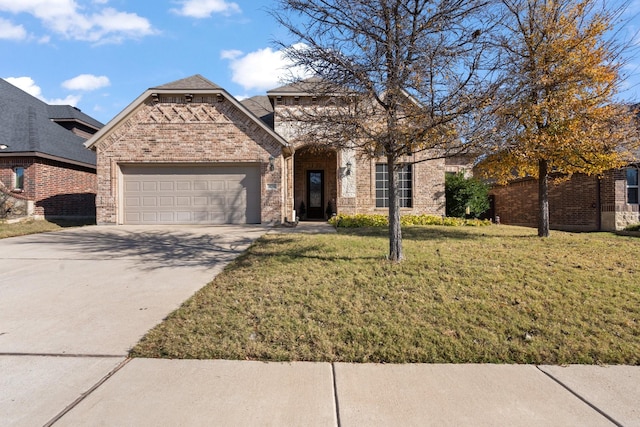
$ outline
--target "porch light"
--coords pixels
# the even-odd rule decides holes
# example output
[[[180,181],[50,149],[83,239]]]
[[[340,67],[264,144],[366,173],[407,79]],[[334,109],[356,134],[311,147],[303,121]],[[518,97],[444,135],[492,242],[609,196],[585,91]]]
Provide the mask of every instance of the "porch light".
[[[193,95],[191,94],[185,94],[185,98],[187,103],[191,103],[193,99]]]
[[[346,169],[345,173],[346,175],[350,175],[351,173],[352,163],[349,161],[347,161],[346,165]]]
[[[275,167],[275,157],[271,156],[269,158],[269,169],[270,171],[274,171]]]

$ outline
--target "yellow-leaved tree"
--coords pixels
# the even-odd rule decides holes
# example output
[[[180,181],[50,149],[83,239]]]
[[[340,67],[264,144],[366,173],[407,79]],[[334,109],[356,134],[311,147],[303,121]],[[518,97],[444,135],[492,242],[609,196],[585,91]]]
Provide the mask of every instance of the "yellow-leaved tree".
[[[500,184],[517,177],[531,176],[538,179],[539,212],[538,236],[549,237],[549,217],[548,184],[550,173],[560,173],[569,178],[573,173],[598,174],[609,169],[622,166],[637,142],[636,114],[631,107],[617,103],[615,97],[623,80],[621,75],[624,47],[614,36],[615,24],[624,9],[609,9],[603,0],[500,0],[503,16],[494,40],[501,49],[501,69],[504,74],[504,90],[497,100],[499,105],[494,136],[488,143],[486,159],[482,162],[481,169],[486,176],[495,177]]]

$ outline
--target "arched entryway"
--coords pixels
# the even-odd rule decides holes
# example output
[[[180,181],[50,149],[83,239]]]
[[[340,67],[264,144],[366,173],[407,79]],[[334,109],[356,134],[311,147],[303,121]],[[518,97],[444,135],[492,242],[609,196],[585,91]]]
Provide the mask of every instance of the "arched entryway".
[[[296,150],[294,157],[294,205],[300,220],[323,220],[328,218],[331,214],[336,212],[337,186],[337,173],[338,167],[336,150],[313,147],[304,147]]]

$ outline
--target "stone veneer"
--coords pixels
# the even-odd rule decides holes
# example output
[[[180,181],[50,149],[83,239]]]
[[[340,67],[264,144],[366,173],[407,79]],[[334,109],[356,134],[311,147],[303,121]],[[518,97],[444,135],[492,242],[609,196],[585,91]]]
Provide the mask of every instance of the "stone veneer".
[[[301,201],[306,199],[305,189],[306,185],[305,171],[309,169],[325,170],[325,202],[335,199],[337,213],[348,214],[368,213],[375,214],[388,214],[388,208],[376,208],[375,196],[375,163],[386,163],[386,157],[373,158],[361,150],[345,148],[337,151],[331,151],[331,155],[321,152],[314,153],[307,150],[303,144],[295,145],[296,133],[301,127],[283,118],[292,116],[291,111],[303,106],[290,107],[295,103],[284,100],[275,104],[275,131],[290,141],[294,142],[295,151],[293,160],[295,173],[293,179],[289,184],[289,191],[294,192],[295,198],[293,209],[297,210]],[[445,159],[425,160],[431,156],[435,157],[432,152],[426,151],[401,160],[408,162],[415,162],[412,167],[413,195],[412,208],[401,208],[401,214],[428,214],[441,216],[445,214]],[[347,161],[352,165],[350,173],[346,173]]]

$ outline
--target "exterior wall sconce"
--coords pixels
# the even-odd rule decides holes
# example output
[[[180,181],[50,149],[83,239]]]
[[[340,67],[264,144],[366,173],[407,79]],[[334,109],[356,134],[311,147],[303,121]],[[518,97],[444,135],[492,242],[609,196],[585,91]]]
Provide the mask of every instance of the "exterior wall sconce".
[[[275,167],[275,157],[271,156],[269,158],[269,169],[270,171],[274,171]]]
[[[345,173],[346,175],[350,175],[351,174],[352,164],[349,160],[346,164],[346,168]]]
[[[191,94],[185,94],[185,98],[187,103],[191,103],[193,99],[193,95]]]
[[[156,93],[152,93],[151,96],[154,103],[158,103],[159,101],[159,95]]]

